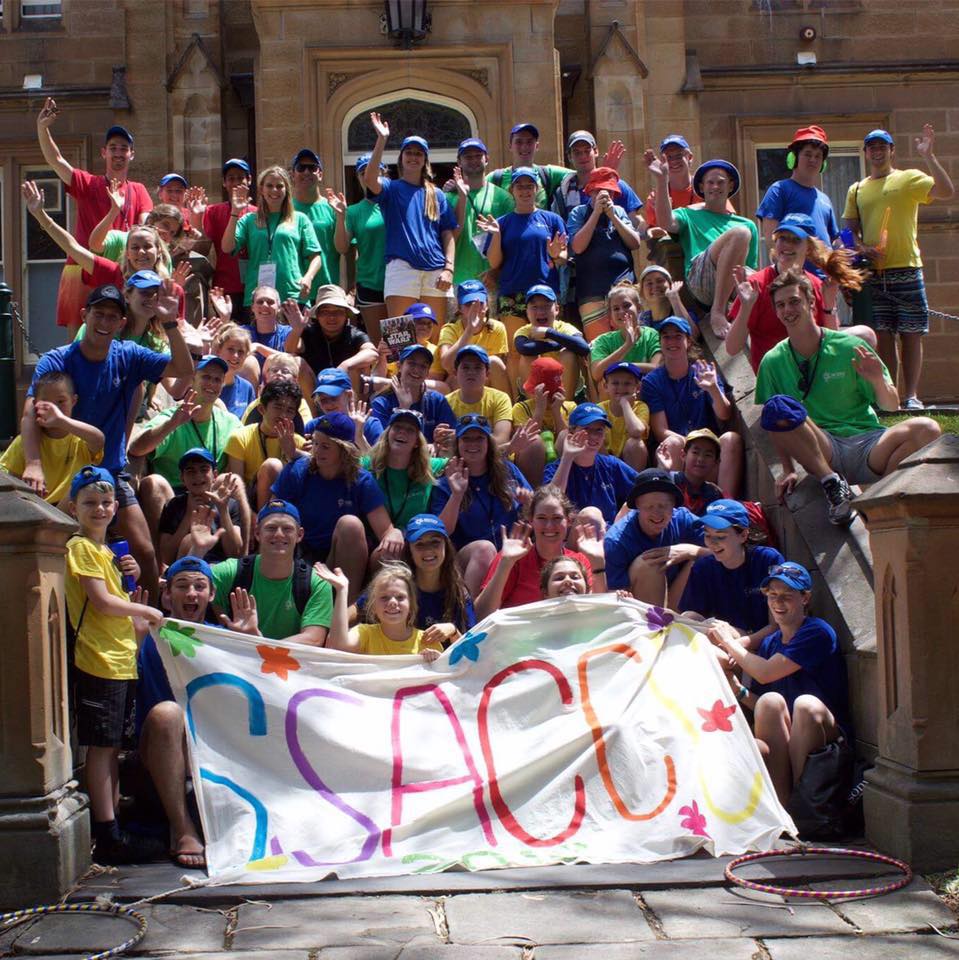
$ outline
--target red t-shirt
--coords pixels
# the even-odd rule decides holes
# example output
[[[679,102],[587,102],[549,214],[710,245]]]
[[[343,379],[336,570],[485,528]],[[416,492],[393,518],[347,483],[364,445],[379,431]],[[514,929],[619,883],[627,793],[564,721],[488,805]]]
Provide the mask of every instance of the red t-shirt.
[[[203,216],[202,227],[204,234],[212,241],[216,254],[216,262],[212,284],[221,288],[232,297],[244,291],[244,285],[239,266],[239,259],[233,254],[224,253],[221,244],[231,213],[231,204],[226,201],[208,206]],[[247,213],[257,213],[257,207],[248,204]]]
[[[508,576],[503,593],[501,608],[513,607],[542,600],[540,585],[541,572],[546,563],[534,546],[525,556],[515,563]],[[584,554],[564,548],[562,556],[576,558],[586,568],[588,587],[592,591],[592,575],[590,563]],[[482,585],[484,589],[491,579],[500,562],[500,556],[498,553],[492,562]]]
[[[669,189],[672,210],[690,206],[702,201],[690,184],[688,188],[677,190]],[[655,210],[655,191],[650,191],[643,209],[643,214],[648,226],[653,227],[658,226]],[[727,213],[736,214],[736,209],[730,200],[727,200]]]
[[[67,193],[75,199],[77,210],[77,219],[74,235],[82,246],[89,247],[89,237],[91,232],[109,212],[111,204],[107,193],[108,181],[105,175],[97,175],[74,167],[71,182],[66,188]],[[127,231],[140,223],[141,216],[153,209],[153,202],[146,187],[141,183],[128,180],[121,186],[125,198],[123,207],[111,225],[113,229]]]
[[[786,338],[785,329],[776,315],[771,296],[767,293],[769,287],[777,275],[777,269],[773,264],[749,276],[749,282],[758,290],[758,297],[748,320],[748,328],[750,340],[750,363],[754,371],[757,371],[763,356],[779,342]],[[805,270],[805,275],[813,285],[815,301],[814,319],[820,327],[824,327],[826,318],[822,296],[822,281],[815,275]],[[742,307],[738,296],[729,311],[730,318],[734,320]]]
[[[125,279],[119,264],[101,256],[94,255],[94,268],[92,272],[82,271],[82,282],[93,288],[103,285],[114,284],[122,293],[125,288]],[[174,289],[177,295],[179,305],[178,314],[180,318],[185,318],[186,303],[184,289],[178,284],[174,284]]]

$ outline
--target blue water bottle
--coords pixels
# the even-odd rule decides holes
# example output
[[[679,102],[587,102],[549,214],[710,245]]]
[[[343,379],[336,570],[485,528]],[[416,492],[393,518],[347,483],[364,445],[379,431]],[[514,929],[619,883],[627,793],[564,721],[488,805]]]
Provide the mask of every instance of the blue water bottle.
[[[130,554],[129,542],[125,540],[117,540],[107,544],[115,556],[115,563],[117,563],[121,557]],[[121,575],[124,590],[128,593],[132,593],[136,588],[136,581],[132,575]]]
[[[856,249],[856,241],[853,232],[850,228],[844,228],[840,233],[840,238],[844,246],[848,249]]]

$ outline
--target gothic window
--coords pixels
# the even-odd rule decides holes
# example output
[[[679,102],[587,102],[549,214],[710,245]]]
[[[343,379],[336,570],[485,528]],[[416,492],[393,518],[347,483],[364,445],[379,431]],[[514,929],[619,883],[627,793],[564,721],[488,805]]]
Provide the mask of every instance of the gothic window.
[[[451,107],[410,98],[405,98],[380,105],[376,109],[390,125],[391,134],[385,150],[398,150],[401,142],[408,135],[415,134],[425,137],[430,144],[431,150],[456,149],[460,141],[473,135],[468,118]],[[349,152],[363,153],[372,149],[376,139],[369,117],[369,112],[364,111],[350,122],[347,134],[347,148]]]

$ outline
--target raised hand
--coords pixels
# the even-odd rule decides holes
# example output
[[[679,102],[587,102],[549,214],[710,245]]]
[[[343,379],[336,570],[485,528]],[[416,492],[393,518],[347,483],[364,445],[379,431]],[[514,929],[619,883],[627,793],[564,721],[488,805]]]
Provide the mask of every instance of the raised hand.
[[[345,215],[347,207],[347,202],[344,194],[336,192],[328,187],[326,190],[326,197],[330,206],[337,215]]]
[[[295,433],[293,421],[287,418],[280,418],[275,423],[275,428],[277,437],[282,454],[286,461],[292,461],[296,456],[296,450]]]
[[[668,167],[655,153],[652,149],[645,149],[643,157],[649,172],[652,176],[666,178],[668,171]]]
[[[433,444],[436,456],[450,455],[454,452],[455,444],[455,429],[443,423],[434,426],[433,439]]]
[[[698,361],[694,366],[694,379],[696,384],[703,390],[708,391],[718,386],[717,372],[715,364],[707,361]]]
[[[547,243],[547,252],[551,259],[559,259],[566,252],[567,246],[567,236],[561,232],[557,231]]]
[[[453,169],[453,178],[456,191],[463,196],[467,196],[469,192],[469,185],[464,178],[460,167],[457,164]]]
[[[156,313],[162,324],[174,323],[178,320],[179,300],[174,289],[173,280],[168,278],[163,280],[157,302]]]
[[[35,401],[34,408],[36,421],[39,426],[46,428],[53,427],[64,424],[67,419],[60,409],[55,404],[45,401]]]
[[[882,359],[866,346],[855,347],[855,355],[852,364],[857,374],[871,383],[878,383],[882,381],[884,376]]]
[[[563,451],[563,456],[573,458],[585,452],[588,444],[588,433],[583,429],[573,431],[568,431],[565,441]]]
[[[208,199],[205,190],[202,186],[191,186],[186,191],[184,195],[184,205],[191,214],[201,217],[206,211],[208,204]]]
[[[666,298],[672,303],[675,303],[679,301],[684,284],[682,280],[677,280],[669,284],[665,293]]]
[[[39,188],[35,182],[28,180],[21,185],[21,193],[23,197],[27,208],[31,215],[38,217],[44,206],[45,194],[43,190]]]
[[[576,523],[572,531],[573,548],[587,557],[590,563],[591,568],[601,569],[605,567],[604,538],[605,534],[599,534],[594,524],[590,522]]]
[[[369,408],[367,402],[363,400],[354,400],[351,395],[348,405],[348,415],[357,427],[362,429],[365,424],[368,414]]]
[[[258,617],[255,597],[244,588],[235,588],[230,594],[230,601],[233,619],[228,618],[224,613],[220,615],[220,622],[229,630],[253,636],[261,636],[258,626]]]
[[[107,189],[108,198],[114,211],[118,211],[123,208],[125,200],[123,185],[119,179],[112,178]]]
[[[321,562],[316,562],[313,567],[314,572],[323,580],[328,583],[337,590],[343,590],[345,591],[349,589],[349,580],[340,567],[331,569]]]
[[[915,147],[917,152],[924,160],[934,156],[935,136],[934,130],[931,124],[924,124],[922,136],[915,139]]]
[[[233,188],[231,192],[231,214],[241,218],[246,214],[249,203],[249,189],[246,185],[242,184]]]
[[[737,265],[733,269],[734,282],[736,286],[736,291],[742,306],[753,306],[758,298],[758,289],[748,281],[748,275],[745,269],[742,265]]]
[[[602,159],[602,166],[606,166],[618,171],[621,162],[626,153],[626,147],[622,140],[612,140]]]
[[[496,218],[490,215],[478,214],[476,220],[476,226],[485,233],[495,234],[500,232],[500,226]]]
[[[565,392],[561,386],[558,390],[549,397],[549,404],[554,414],[554,418],[557,422],[557,429],[559,429],[559,419],[562,417],[564,406],[566,402]]]
[[[58,108],[54,99],[49,97],[45,101],[37,117],[37,125],[38,129],[49,129],[55,122],[58,116]]]
[[[215,517],[213,508],[206,504],[200,504],[191,511],[190,530],[190,536],[194,549],[198,551],[201,557],[206,555],[216,545],[222,534],[222,529],[218,529],[214,534],[212,527]]]
[[[385,141],[389,139],[390,129],[388,122],[382,118],[380,114],[376,112],[370,112],[370,118],[372,125],[377,137]]]
[[[211,287],[209,297],[209,302],[217,314],[224,322],[228,322],[232,315],[233,304],[230,295],[225,293],[221,287]]]
[[[461,458],[453,457],[448,462],[444,470],[444,475],[449,485],[451,492],[454,496],[463,496],[468,488],[469,477],[467,468]]]
[[[501,526],[502,546],[500,550],[501,562],[514,563],[526,555],[532,549],[531,532],[531,526],[523,522],[517,522],[513,526],[508,535],[505,526]]]
[[[308,316],[298,302],[290,298],[282,302],[281,310],[284,321],[292,328],[295,333],[301,334],[307,326],[309,322]]]
[[[183,260],[177,264],[172,273],[171,280],[176,284],[182,287],[192,274],[192,268],[187,260]]]
[[[406,409],[411,408],[414,401],[411,390],[403,386],[399,377],[395,376],[390,378],[391,386],[397,398],[399,407]]]
[[[508,445],[508,453],[511,455],[520,455],[527,450],[540,433],[540,428],[539,424],[535,418],[531,418],[519,427],[513,434]]]

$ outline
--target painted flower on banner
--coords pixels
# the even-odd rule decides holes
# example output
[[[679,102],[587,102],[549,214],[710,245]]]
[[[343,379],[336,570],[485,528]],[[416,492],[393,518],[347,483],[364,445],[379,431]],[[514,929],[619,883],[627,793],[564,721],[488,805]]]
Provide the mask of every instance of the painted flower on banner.
[[[653,606],[648,609],[646,616],[647,627],[653,630],[664,630],[674,621],[674,614],[664,608],[656,606]]]
[[[474,662],[478,661],[480,652],[478,646],[487,636],[487,632],[482,632],[475,634],[468,632],[452,647],[450,654],[449,662],[452,667],[464,657]]]
[[[728,706],[724,705],[721,700],[717,700],[709,710],[697,708],[699,714],[703,717],[704,721],[701,729],[705,732],[732,732],[733,728],[729,718],[736,712],[736,705]]]
[[[300,663],[290,655],[289,648],[277,647],[261,644],[256,648],[262,659],[261,672],[265,674],[275,673],[282,681],[287,681],[289,672],[300,670]]]
[[[197,647],[202,646],[203,642],[200,638],[196,637],[194,628],[190,627],[177,628],[166,624],[161,629],[159,637],[169,643],[174,656],[184,655],[191,658],[196,656]]]
[[[695,835],[712,839],[706,829],[706,818],[699,810],[697,802],[694,799],[691,804],[680,808],[679,814],[682,818],[680,827],[689,830]]]

